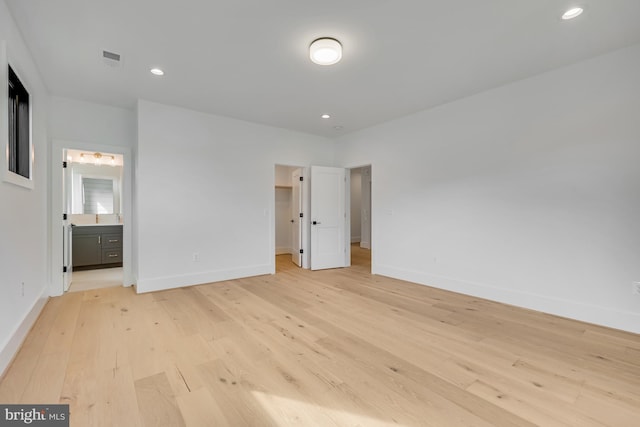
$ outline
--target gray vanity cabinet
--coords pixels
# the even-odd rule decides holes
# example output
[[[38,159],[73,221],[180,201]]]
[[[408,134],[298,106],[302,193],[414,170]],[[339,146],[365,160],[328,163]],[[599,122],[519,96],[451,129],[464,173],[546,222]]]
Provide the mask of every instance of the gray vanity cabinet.
[[[99,233],[93,234],[75,233],[79,228],[73,228],[72,253],[72,261],[74,267],[79,267],[93,265],[97,265],[102,263],[102,251],[100,242],[101,236]]]
[[[107,267],[117,266],[122,264],[122,225],[106,225],[102,226],[77,226],[73,227],[72,242],[72,253],[73,269],[79,267],[82,269]]]

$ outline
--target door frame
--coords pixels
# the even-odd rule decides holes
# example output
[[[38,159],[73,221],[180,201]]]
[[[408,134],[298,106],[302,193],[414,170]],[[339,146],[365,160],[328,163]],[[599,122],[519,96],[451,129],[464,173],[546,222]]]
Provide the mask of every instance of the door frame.
[[[123,218],[123,286],[131,286],[137,282],[134,270],[133,233],[134,228],[132,210],[133,202],[132,189],[133,174],[131,148],[123,146],[115,146],[77,141],[59,140],[53,139],[50,161],[50,210],[49,223],[50,243],[49,252],[50,256],[49,271],[50,282],[49,289],[49,296],[58,296],[63,294],[63,246],[62,233],[58,232],[61,227],[64,210],[62,188],[62,173],[63,149],[70,149],[97,152],[106,152],[123,155],[123,170],[122,201],[121,207]]]

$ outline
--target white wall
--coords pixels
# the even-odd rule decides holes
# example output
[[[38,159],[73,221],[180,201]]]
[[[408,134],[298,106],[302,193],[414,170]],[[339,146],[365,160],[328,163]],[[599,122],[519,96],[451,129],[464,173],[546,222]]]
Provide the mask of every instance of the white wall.
[[[360,167],[350,170],[350,216],[351,220],[350,223],[351,243],[360,242],[361,236],[361,214],[362,176]]]
[[[0,198],[2,205],[0,213],[0,374],[4,371],[47,298],[48,260],[47,252],[49,237],[47,222],[47,178],[48,174],[47,117],[48,93],[4,1],[0,1],[0,39],[6,42],[9,63],[16,72],[29,92],[32,111],[32,140],[35,152],[33,169],[34,188],[30,190],[15,185],[0,181]],[[1,135],[1,150],[5,149],[6,135]],[[7,99],[0,99],[4,104]]]
[[[346,167],[372,162],[375,179],[373,190],[373,272],[640,333],[640,296],[631,294],[631,281],[640,281],[640,51],[640,44],[638,45],[345,136],[338,141],[337,157]]]
[[[333,142],[324,138],[144,101],[138,103],[138,157],[137,180],[138,228],[138,291],[143,292],[274,272],[274,164],[307,165],[331,165],[333,158]],[[199,254],[199,261],[193,261],[193,253]]]
[[[120,146],[133,147],[136,142],[136,117],[134,109],[124,109],[60,97],[53,95],[50,99],[50,135],[52,139],[73,142],[97,144],[112,146]]]

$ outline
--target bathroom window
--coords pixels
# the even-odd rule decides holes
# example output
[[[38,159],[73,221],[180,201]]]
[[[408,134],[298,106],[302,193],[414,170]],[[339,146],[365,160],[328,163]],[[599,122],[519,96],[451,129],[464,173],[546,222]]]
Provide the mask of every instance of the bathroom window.
[[[8,70],[8,162],[8,170],[13,173],[23,177],[27,179],[31,179],[31,146],[30,105],[29,93],[13,70],[9,65]]]

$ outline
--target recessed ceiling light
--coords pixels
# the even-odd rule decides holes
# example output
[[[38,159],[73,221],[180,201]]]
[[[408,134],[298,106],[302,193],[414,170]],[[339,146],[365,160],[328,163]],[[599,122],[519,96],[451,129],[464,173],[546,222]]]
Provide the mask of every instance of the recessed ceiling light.
[[[162,69],[158,68],[153,68],[149,71],[153,74],[157,76],[162,76],[164,75],[164,71]]]
[[[342,130],[343,128],[343,126],[338,125],[333,127],[335,130]]]
[[[562,19],[565,20],[569,20],[577,17],[582,14],[584,10],[579,7],[575,7],[568,10],[562,15]]]
[[[324,114],[320,117],[324,119],[329,119],[331,116],[328,114]]]
[[[311,62],[321,65],[331,65],[340,61],[342,57],[342,45],[338,40],[331,38],[319,38],[312,42],[309,49]]]

